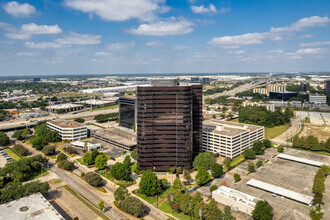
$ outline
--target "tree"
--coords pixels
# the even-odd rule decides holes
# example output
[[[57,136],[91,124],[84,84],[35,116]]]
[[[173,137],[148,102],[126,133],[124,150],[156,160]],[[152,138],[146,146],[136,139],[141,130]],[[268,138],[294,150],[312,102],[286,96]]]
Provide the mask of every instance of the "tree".
[[[283,146],[279,146],[277,149],[279,153],[280,151],[280,153],[284,152],[284,147]]]
[[[198,203],[193,207],[193,216],[197,219],[205,219],[206,215],[207,217],[208,210],[208,206],[202,201]]]
[[[67,170],[72,170],[74,166],[74,163],[69,161],[65,159],[66,160],[61,160],[58,164],[59,167],[64,169]]]
[[[121,179],[121,173],[120,173],[121,171],[122,163],[116,162],[112,167],[110,171],[111,175],[116,179]]]
[[[95,162],[96,157],[100,154],[99,153],[98,151],[94,149],[91,153],[92,157],[93,164],[92,162],[93,165]]]
[[[210,188],[210,191],[211,193],[219,188],[218,187],[217,185],[212,185]]]
[[[231,168],[230,167],[231,162],[232,162],[230,158],[226,158],[224,162],[224,164],[227,168]]]
[[[256,157],[255,151],[252,149],[245,149],[243,154],[245,159],[255,159]]]
[[[252,162],[251,161],[248,165],[248,171],[251,172],[255,172],[256,168],[255,169],[255,164]]]
[[[264,139],[263,141],[263,145],[267,148],[271,148],[271,141],[268,139]]]
[[[170,185],[169,184],[168,180],[164,178],[163,179],[159,179],[159,184],[162,190],[164,191],[169,188]]]
[[[17,139],[20,140],[24,140],[26,139],[28,134],[31,134],[31,131],[27,128],[24,129],[16,130],[12,136],[12,137]]]
[[[131,161],[130,156],[127,155],[124,160],[123,162],[124,166],[125,164],[129,166],[131,165]]]
[[[54,155],[55,153],[55,148],[57,147],[53,146],[45,146],[42,150],[42,152],[46,155]]]
[[[61,153],[57,156],[56,163],[58,163],[62,160],[66,160],[67,158],[67,156],[63,153]]]
[[[145,211],[145,207],[143,203],[138,199],[134,197],[128,196],[125,200],[121,202],[120,207],[125,211],[137,217],[142,217]]]
[[[1,130],[0,135],[0,146],[6,146],[10,145],[10,140],[8,136],[3,132]]]
[[[88,182],[90,185],[98,187],[99,186],[102,184],[102,178],[97,174],[93,172],[89,172],[85,174],[85,178],[86,182]]]
[[[324,145],[324,149],[328,152],[330,153],[330,138],[328,138]]]
[[[16,152],[22,156],[27,156],[29,153],[28,149],[27,149],[21,145],[14,145],[13,148]]]
[[[94,164],[94,162],[93,157],[91,153],[86,153],[83,158],[83,162],[87,164],[88,166]]]
[[[208,203],[207,211],[206,220],[222,220],[222,216],[223,214],[219,208],[216,201],[213,199],[212,198],[209,204]]]
[[[256,167],[258,167],[258,168],[264,165],[263,164],[263,163],[260,159],[258,162],[257,160]]]
[[[84,123],[85,121],[85,119],[81,118],[77,118],[73,121],[80,123]]]
[[[183,213],[188,214],[189,214],[191,210],[191,206],[190,201],[191,203],[191,197],[189,193],[187,192],[183,194],[180,202],[180,209]]]
[[[137,159],[137,148],[135,148],[131,153],[131,157],[135,160]]]
[[[217,162],[210,152],[202,152],[204,153],[199,153],[198,156],[196,156],[193,163],[193,167],[196,168],[203,167],[207,169],[210,169],[212,164]]]
[[[272,214],[273,209],[269,204],[267,201],[263,200],[264,201],[258,201],[256,204],[255,208],[252,213],[253,218],[257,220],[271,220],[272,218],[273,212]]]
[[[63,150],[68,153],[71,154],[77,154],[77,153],[76,149],[75,149],[71,147],[64,147]]]
[[[173,182],[173,183],[171,187],[171,191],[174,192],[180,192],[182,191],[184,187],[183,187],[182,183],[179,178],[176,178]]]
[[[123,201],[129,194],[128,190],[125,187],[121,186],[119,188],[118,187],[114,193],[115,201],[119,203]]]
[[[205,168],[201,166],[201,167],[198,168],[198,172],[195,179],[196,179],[198,185],[203,185],[207,183],[210,179],[210,175]]]
[[[105,207],[103,200],[101,200],[98,204],[98,207],[102,212]]]
[[[223,166],[217,163],[213,163],[215,164],[211,165],[211,172],[213,177],[216,178],[221,176],[222,174],[223,176]]]
[[[100,154],[96,157],[95,162],[95,167],[99,169],[104,169],[104,168],[107,163],[108,159],[106,155],[104,154]]]
[[[240,175],[236,173],[234,175],[235,182],[237,182],[241,180]]]
[[[32,147],[36,149],[37,150],[42,150],[44,146],[45,146],[49,143],[45,137],[39,136],[34,136],[36,137],[32,137],[30,140],[31,145],[32,143]]]
[[[231,208],[230,206],[226,206],[225,205],[224,210],[223,220],[235,220],[235,216],[234,218],[231,213]]]
[[[139,186],[139,189],[141,193],[146,195],[148,196],[152,196],[156,194],[158,190],[158,186],[157,177],[155,173],[149,170],[143,172]]]
[[[263,148],[262,150],[263,146],[263,142],[259,140],[258,140],[254,142],[252,148],[255,152],[257,155],[258,153],[258,155],[263,153]]]

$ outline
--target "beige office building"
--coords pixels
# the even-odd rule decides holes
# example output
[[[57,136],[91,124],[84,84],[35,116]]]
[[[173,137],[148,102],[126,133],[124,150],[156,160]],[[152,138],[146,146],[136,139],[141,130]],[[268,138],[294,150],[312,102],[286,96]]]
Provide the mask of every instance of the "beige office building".
[[[253,144],[256,140],[264,140],[264,127],[260,126],[231,122],[227,121],[213,120],[208,120],[203,122],[203,138],[202,147],[203,151],[208,151],[214,153],[219,153],[220,156],[226,157],[232,159],[242,154],[246,148],[251,148]]]
[[[87,138],[87,126],[83,124],[77,122],[71,121],[48,121],[46,126],[54,131],[56,131],[59,133],[59,137],[63,140],[77,141],[82,139]]]

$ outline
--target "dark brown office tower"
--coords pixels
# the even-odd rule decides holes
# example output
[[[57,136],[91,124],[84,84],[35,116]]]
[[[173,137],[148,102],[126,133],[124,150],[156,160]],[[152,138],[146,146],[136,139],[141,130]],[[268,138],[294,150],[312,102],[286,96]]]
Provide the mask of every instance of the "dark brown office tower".
[[[143,86],[137,87],[137,123],[138,169],[144,170],[148,169],[158,171],[169,171],[171,167],[180,167],[183,169],[191,169],[193,154],[201,151],[202,143],[202,84],[188,85],[179,85],[179,79],[162,79],[160,80],[152,80],[152,86]]]
[[[330,80],[326,80],[325,85],[325,91],[326,93],[330,93]]]

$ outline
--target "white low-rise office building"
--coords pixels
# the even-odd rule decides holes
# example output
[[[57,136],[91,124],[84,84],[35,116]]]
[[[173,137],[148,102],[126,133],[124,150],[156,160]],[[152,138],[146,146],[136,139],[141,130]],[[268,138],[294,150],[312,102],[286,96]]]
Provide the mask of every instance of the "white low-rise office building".
[[[244,150],[247,148],[251,148],[253,144],[256,140],[264,140],[264,127],[262,126],[251,125],[245,124],[226,121],[214,120],[208,120],[203,122],[203,138],[202,147],[203,151],[208,151],[214,153],[219,153],[220,156],[226,157],[231,159],[243,154]]]
[[[71,121],[50,121],[48,122],[47,123],[47,127],[59,133],[59,137],[63,140],[77,141],[82,139],[87,138],[87,126],[83,124],[77,122]]]
[[[309,97],[309,101],[310,103],[321,104],[326,104],[327,102],[327,97],[325,95],[316,93],[314,94],[310,94]]]

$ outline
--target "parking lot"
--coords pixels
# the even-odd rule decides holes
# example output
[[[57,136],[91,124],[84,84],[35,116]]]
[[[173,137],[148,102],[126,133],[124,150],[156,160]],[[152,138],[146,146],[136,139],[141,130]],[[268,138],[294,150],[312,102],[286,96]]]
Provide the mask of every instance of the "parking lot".
[[[209,185],[219,185],[225,181],[227,185],[234,189],[253,196],[262,200],[267,200],[274,209],[274,219],[310,219],[309,213],[310,207],[304,204],[279,196],[274,197],[271,193],[246,185],[246,182],[253,178],[262,181],[300,193],[310,196],[313,196],[312,190],[313,180],[316,172],[320,168],[300,163],[281,159],[273,156],[278,154],[276,148],[271,148],[266,151],[264,155],[258,155],[256,159],[251,162],[255,163],[259,160],[265,161],[270,160],[262,166],[255,171],[257,172],[246,175],[248,172],[247,165],[250,161],[247,162],[232,170],[223,177],[215,180]],[[290,155],[304,158],[321,162],[330,163],[330,159],[328,156],[287,148],[283,152]],[[239,173],[241,177],[241,181],[234,183],[233,173]],[[235,212],[237,219],[244,219],[244,214]],[[201,187],[199,191],[207,192],[208,187]],[[330,207],[329,201],[324,199],[325,207]]]
[[[7,163],[13,160],[4,150],[5,149],[1,149],[0,152],[0,167],[4,167],[6,164]]]

